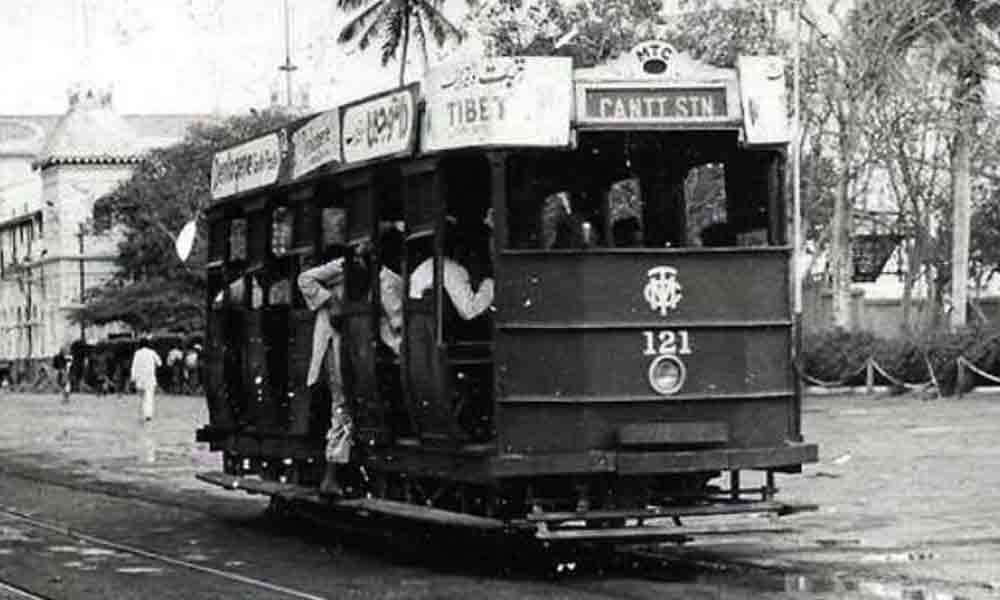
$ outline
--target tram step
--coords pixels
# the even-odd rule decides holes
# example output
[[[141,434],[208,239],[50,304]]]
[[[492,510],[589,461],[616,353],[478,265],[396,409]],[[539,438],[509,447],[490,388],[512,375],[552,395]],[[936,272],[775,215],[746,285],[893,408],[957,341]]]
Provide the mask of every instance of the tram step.
[[[347,509],[361,511],[443,525],[466,527],[490,530],[503,529],[504,523],[500,520],[430,507],[383,499],[369,498],[334,500],[321,496],[315,488],[248,477],[239,477],[219,472],[207,472],[195,475],[200,480],[229,489],[280,497],[287,500],[297,500],[326,505],[340,509]]]
[[[818,506],[810,504],[792,504],[770,501],[761,501],[757,502],[742,502],[720,503],[698,506],[658,507],[653,509],[619,510],[600,510],[576,512],[549,512],[529,513],[525,519],[530,522],[555,522],[585,520],[598,520],[631,518],[644,519],[692,516],[706,516],[751,513],[775,513],[779,515],[786,515],[800,512],[817,510]]]
[[[676,528],[664,527],[646,527],[635,527],[600,529],[568,529],[548,530],[541,527],[535,534],[536,539],[555,541],[594,541],[601,540],[634,542],[643,541],[653,541],[683,543],[693,540],[691,536],[677,533]]]

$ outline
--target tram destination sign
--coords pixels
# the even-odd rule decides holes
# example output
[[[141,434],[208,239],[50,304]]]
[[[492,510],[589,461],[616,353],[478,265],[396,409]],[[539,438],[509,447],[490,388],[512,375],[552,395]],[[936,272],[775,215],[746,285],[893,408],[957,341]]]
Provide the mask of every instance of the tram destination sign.
[[[584,89],[582,107],[583,114],[579,116],[579,121],[604,124],[633,123],[653,124],[726,119],[729,115],[726,86],[713,87],[667,88],[662,87],[648,88],[593,87]]]
[[[383,93],[341,107],[341,144],[345,164],[352,164],[392,156],[403,156],[411,154],[415,148],[418,84],[412,84],[406,87]]]
[[[281,168],[284,131],[267,135],[214,154],[211,176],[211,188],[212,198],[217,200],[234,194],[273,184],[277,181]]]
[[[429,71],[426,81],[425,96],[426,105],[421,140],[422,150],[430,152],[462,147],[491,146],[522,146],[567,147],[570,142],[570,125],[573,104],[572,63],[569,57],[499,57],[475,61],[462,60],[444,64]]]

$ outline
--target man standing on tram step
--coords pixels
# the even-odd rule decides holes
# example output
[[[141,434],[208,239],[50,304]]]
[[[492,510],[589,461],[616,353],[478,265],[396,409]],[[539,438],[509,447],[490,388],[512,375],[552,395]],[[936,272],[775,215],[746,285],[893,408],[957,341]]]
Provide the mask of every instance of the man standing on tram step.
[[[348,463],[353,442],[353,420],[344,394],[341,372],[341,336],[334,324],[343,311],[345,277],[343,258],[338,258],[302,272],[299,276],[297,282],[307,307],[316,313],[313,335],[312,353],[307,378],[307,385],[311,386],[318,381],[321,366],[325,365],[328,379],[327,383],[331,398],[331,424],[327,434],[325,451],[326,469],[320,488],[320,493],[329,496],[343,496],[344,491],[339,481],[339,467]]]
[[[133,356],[130,379],[134,382],[141,398],[141,411],[144,422],[150,422],[154,416],[155,406],[155,395],[157,384],[156,371],[162,364],[160,357],[151,347],[151,343],[149,337],[143,337],[140,343],[140,347]]]

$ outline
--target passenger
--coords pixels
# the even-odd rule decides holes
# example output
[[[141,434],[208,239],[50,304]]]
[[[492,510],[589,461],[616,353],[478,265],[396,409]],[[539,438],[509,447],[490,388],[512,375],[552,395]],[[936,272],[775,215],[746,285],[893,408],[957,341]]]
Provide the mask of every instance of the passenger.
[[[348,464],[353,443],[353,420],[344,394],[341,370],[341,336],[335,325],[337,318],[342,314],[345,289],[344,258],[337,258],[328,262],[305,271],[299,275],[297,283],[308,308],[316,312],[316,317],[313,334],[312,354],[307,377],[307,385],[311,386],[318,381],[321,365],[325,364],[328,378],[327,384],[331,397],[331,422],[326,439],[326,470],[320,486],[320,493],[329,496],[343,496],[344,490],[339,481],[340,465]]]
[[[141,410],[143,421],[148,422],[153,419],[155,408],[155,395],[157,384],[156,371],[162,364],[160,357],[151,347],[151,340],[147,337],[143,337],[139,348],[135,353],[132,360],[130,378],[135,384],[138,391],[141,395]]]
[[[382,235],[380,240],[379,251],[381,267],[379,275],[380,283],[380,298],[382,313],[380,320],[380,337],[383,343],[392,350],[393,354],[399,355],[402,340],[404,280],[401,275],[401,261],[403,249],[403,233],[392,224]]]
[[[453,229],[448,232],[449,253],[457,258],[447,256],[443,258],[443,285],[458,315],[465,320],[471,320],[482,314],[492,305],[494,297],[494,280],[486,265],[480,265],[479,281],[474,281],[468,268],[457,261],[464,257],[468,257],[476,254],[476,250],[468,240],[458,240]],[[413,299],[420,299],[433,286],[434,268],[433,257],[428,257],[411,273],[409,297]],[[488,243],[489,227],[484,224],[485,233]]]

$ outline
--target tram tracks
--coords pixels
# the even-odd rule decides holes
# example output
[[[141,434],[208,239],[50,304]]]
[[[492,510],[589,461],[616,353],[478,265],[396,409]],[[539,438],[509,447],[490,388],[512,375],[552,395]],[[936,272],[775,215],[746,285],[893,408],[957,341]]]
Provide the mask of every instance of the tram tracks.
[[[28,589],[0,579],[0,599],[5,600],[51,600],[48,596],[44,596],[30,591]]]
[[[205,574],[254,588],[278,593],[291,598],[298,598],[304,600],[326,600],[326,596],[321,596],[229,570],[217,568],[171,556],[151,550],[86,533],[63,523],[39,518],[6,506],[0,506],[0,516],[27,527],[86,543],[90,545],[164,564]],[[0,580],[0,598],[6,600],[7,596],[1,594],[13,594],[12,598],[16,600],[37,599],[46,599],[46,597],[38,595],[23,587]]]

